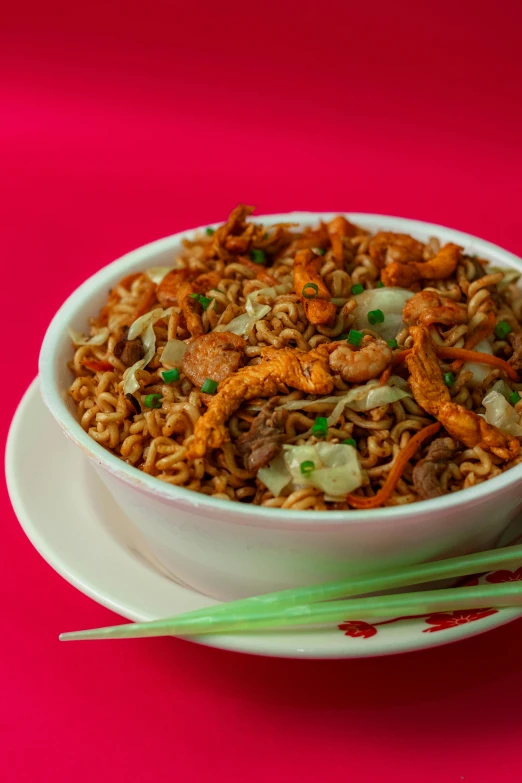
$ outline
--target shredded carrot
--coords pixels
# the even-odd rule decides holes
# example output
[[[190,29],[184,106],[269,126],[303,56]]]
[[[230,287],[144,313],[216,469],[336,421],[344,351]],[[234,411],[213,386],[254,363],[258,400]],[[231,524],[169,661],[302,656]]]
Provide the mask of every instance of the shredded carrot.
[[[491,311],[488,315],[486,320],[484,320],[465,342],[464,347],[465,350],[472,350],[479,342],[488,337],[493,333],[496,323],[496,315]],[[455,360],[450,367],[451,371],[456,371],[461,368],[463,363],[462,360]]]
[[[114,370],[113,365],[106,361],[84,359],[82,362],[83,366],[95,372],[101,371],[100,372],[110,371]]]
[[[424,440],[438,432],[441,426],[440,422],[436,422],[425,427],[413,436],[409,441],[406,446],[397,456],[382,488],[372,497],[365,497],[352,494],[348,494],[346,498],[347,502],[354,508],[359,509],[370,509],[380,507],[390,498],[410,459],[417,451]]]
[[[390,377],[392,372],[393,366],[391,363],[383,372],[380,377],[380,385],[382,386],[386,384]]]
[[[452,359],[461,360],[465,362],[472,362],[486,364],[501,370],[505,372],[510,379],[519,383],[519,377],[517,373],[509,363],[499,357],[462,348],[447,347],[441,346],[434,346],[438,357],[444,359]]]

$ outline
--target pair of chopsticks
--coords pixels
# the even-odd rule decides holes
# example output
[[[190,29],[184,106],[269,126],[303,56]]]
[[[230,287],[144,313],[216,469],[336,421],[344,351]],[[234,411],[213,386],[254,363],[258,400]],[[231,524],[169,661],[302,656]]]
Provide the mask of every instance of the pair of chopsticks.
[[[522,544],[504,548],[418,565],[403,567],[380,573],[306,587],[281,591],[221,604],[164,619],[60,634],[61,641],[147,637],[170,635],[190,636],[213,633],[258,631],[330,623],[338,623],[348,619],[363,619],[373,617],[409,616],[443,611],[514,606],[522,606],[522,582],[513,582],[365,597],[354,600],[335,600],[439,580],[481,573],[501,568],[506,569],[519,565],[522,561]]]

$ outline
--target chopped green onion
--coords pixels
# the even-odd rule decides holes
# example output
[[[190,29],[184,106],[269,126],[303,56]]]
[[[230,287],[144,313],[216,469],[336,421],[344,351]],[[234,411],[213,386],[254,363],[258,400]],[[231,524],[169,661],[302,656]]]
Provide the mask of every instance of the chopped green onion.
[[[319,291],[318,286],[314,283],[306,283],[302,290],[302,294],[304,298],[309,299],[313,299],[317,297]],[[311,291],[311,293],[307,293],[307,290]]]
[[[502,340],[509,335],[512,331],[512,327],[505,321],[499,321],[496,326],[494,330],[496,337]]]
[[[315,469],[315,465],[313,461],[308,460],[301,463],[300,468],[300,470],[303,475],[307,475],[311,473]]]
[[[390,349],[395,349],[398,347],[398,343],[396,339],[392,339],[387,341],[387,344]]]
[[[264,251],[259,249],[252,249],[249,254],[250,259],[257,264],[264,265],[266,262],[266,257]]]
[[[355,439],[351,438],[349,438],[341,441],[342,444],[353,446],[355,449],[357,445]]]
[[[205,232],[207,236],[211,236],[215,233],[215,229],[211,228],[212,227],[207,227],[205,230]]]
[[[451,387],[455,382],[456,378],[454,374],[451,372],[448,372],[444,373],[443,378],[444,382],[447,387]]]
[[[348,335],[347,342],[357,347],[361,344],[363,337],[363,333],[356,330],[351,329]]]
[[[380,288],[385,287],[383,282],[380,280],[378,281],[377,281],[375,286],[376,288]]]
[[[201,392],[209,394],[214,394],[218,386],[218,382],[211,379],[207,378],[204,382],[201,388]]]
[[[312,250],[316,255],[320,255],[321,256],[325,255],[326,251],[324,248],[319,247],[316,247],[312,248]]]
[[[206,310],[213,300],[201,294],[195,293],[188,295],[191,296],[189,297],[194,299],[201,305],[204,310]]]
[[[521,398],[520,394],[516,391],[515,391],[510,395],[509,400],[510,404],[514,406],[521,400]]]
[[[159,394],[148,394],[143,399],[144,405],[149,408],[161,408],[162,402],[162,396]]]
[[[356,295],[360,294],[364,292],[364,287],[363,285],[359,283],[360,284],[353,285],[351,289],[351,294]]]
[[[385,318],[384,314],[381,309],[376,309],[378,310],[369,311],[367,316],[368,322],[372,325],[384,322]]]
[[[177,368],[172,369],[161,372],[161,377],[165,383],[177,382],[180,378],[180,374]]]
[[[313,426],[310,433],[316,437],[325,437],[327,433],[328,427],[328,421],[326,417],[317,417]]]

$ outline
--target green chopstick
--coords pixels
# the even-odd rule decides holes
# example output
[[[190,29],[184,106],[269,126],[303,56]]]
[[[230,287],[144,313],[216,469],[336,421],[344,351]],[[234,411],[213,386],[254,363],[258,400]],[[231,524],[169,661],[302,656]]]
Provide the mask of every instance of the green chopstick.
[[[502,567],[506,568],[518,564],[522,559],[522,544],[424,564],[398,568],[376,575],[374,574],[301,588],[286,590],[217,605],[213,607],[198,610],[171,618],[139,625],[149,627],[152,632],[155,624],[160,623],[164,628],[166,623],[176,624],[176,628],[188,628],[196,618],[210,625],[213,619],[224,619],[230,616],[235,618],[242,617],[247,621],[265,610],[278,610],[357,595],[382,591],[443,579],[452,578],[486,571]],[[87,632],[61,634],[60,639],[65,641],[83,638],[94,638],[84,634],[97,631]],[[115,627],[119,629],[129,629],[137,626],[129,625]],[[170,633],[178,633],[176,629]],[[436,591],[439,595],[443,591]]]
[[[282,609],[265,609],[249,617],[241,613],[224,617],[194,617],[176,618],[145,623],[134,623],[61,635],[60,640],[117,639],[174,635],[192,636],[213,633],[246,632],[332,623],[374,617],[391,617],[417,615],[458,609],[464,610],[522,605],[522,582],[507,582],[505,583],[480,585],[466,588],[454,588],[370,597],[352,600],[295,606]]]

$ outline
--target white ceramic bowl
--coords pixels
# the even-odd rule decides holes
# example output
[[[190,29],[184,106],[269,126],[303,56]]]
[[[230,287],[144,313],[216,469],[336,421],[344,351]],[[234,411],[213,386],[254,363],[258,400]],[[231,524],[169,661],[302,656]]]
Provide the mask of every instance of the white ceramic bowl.
[[[121,508],[143,535],[154,554],[176,579],[212,597],[227,600],[294,586],[316,583],[371,570],[430,560],[492,547],[522,504],[522,464],[483,484],[437,499],[371,511],[329,512],[293,511],[250,506],[219,500],[156,480],[118,459],[87,435],[76,420],[74,403],[66,391],[72,380],[67,365],[73,354],[67,327],[86,331],[88,320],[105,302],[108,290],[125,275],[154,265],[168,265],[181,247],[181,240],[193,236],[194,229],[151,243],[128,254],[96,273],[74,292],[56,314],[46,334],[40,356],[39,369],[43,399],[65,434],[81,449]],[[421,240],[436,236],[444,242],[452,241],[498,265],[521,268],[522,262],[516,256],[484,240],[444,227],[413,220],[369,214],[347,214],[348,219],[372,231],[387,230],[408,233]],[[266,225],[287,220],[305,225],[333,218],[333,213],[292,213],[260,217]]]

